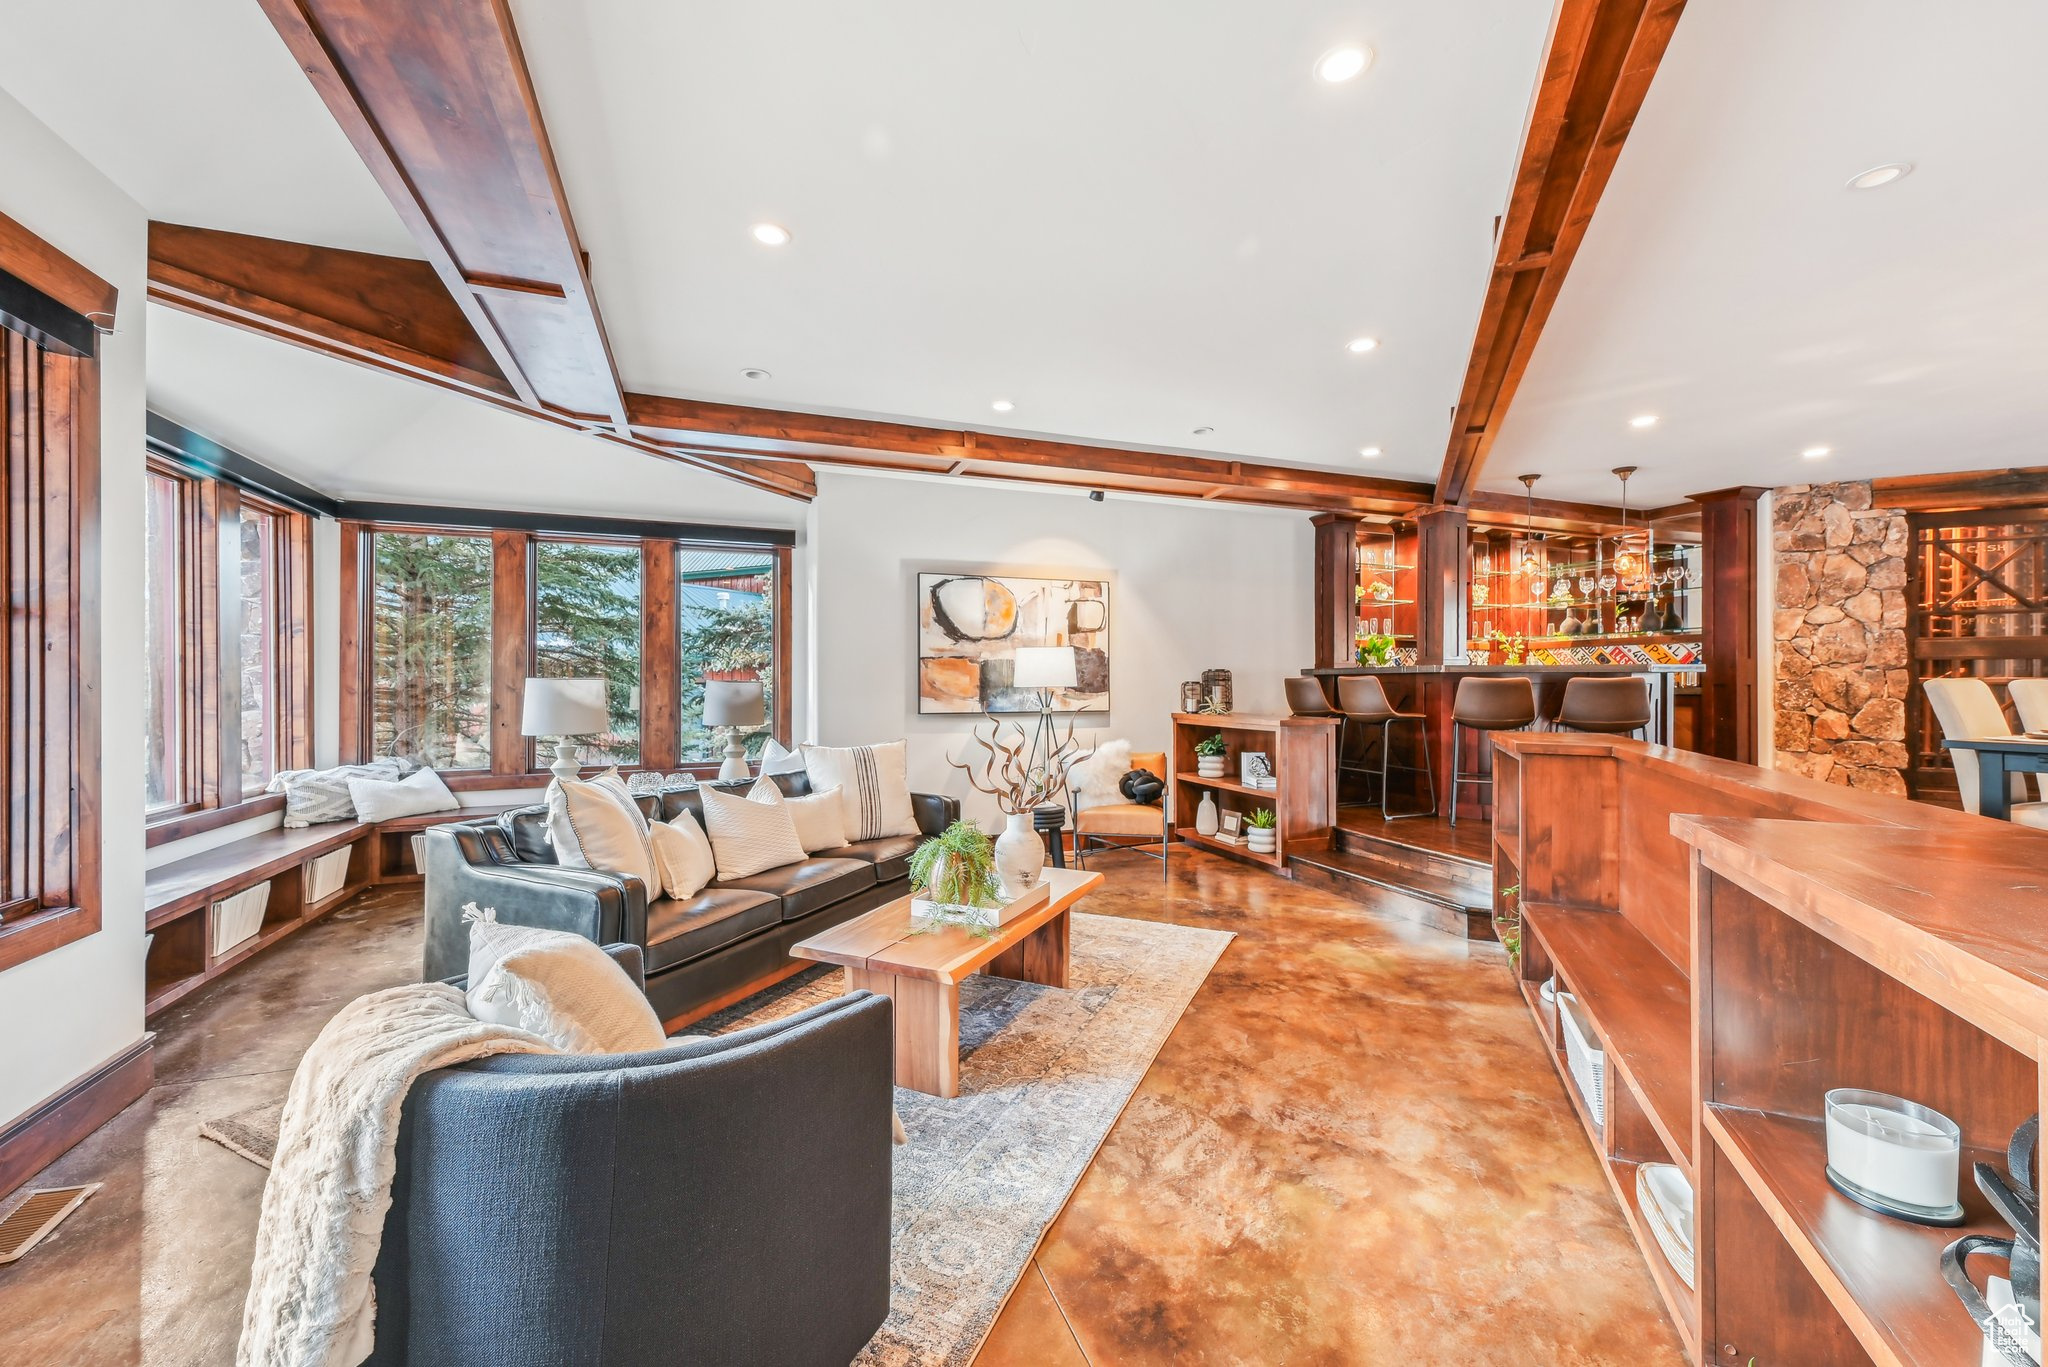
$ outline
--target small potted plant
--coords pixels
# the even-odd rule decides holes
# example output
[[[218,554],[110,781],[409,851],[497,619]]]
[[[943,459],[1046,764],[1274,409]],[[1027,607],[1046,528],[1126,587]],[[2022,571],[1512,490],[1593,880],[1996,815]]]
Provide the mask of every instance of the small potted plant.
[[[1518,966],[1522,936],[1519,902],[1519,884],[1501,889],[1497,905],[1492,914],[1492,921],[1497,938],[1507,952],[1511,968]]]
[[[1198,776],[1205,778],[1222,778],[1224,773],[1227,744],[1223,735],[1218,732],[1205,737],[1196,743],[1194,750],[1197,760]]]
[[[1384,666],[1392,661],[1396,647],[1396,640],[1391,634],[1375,633],[1360,638],[1357,649],[1357,661],[1360,666]]]
[[[1273,808],[1259,808],[1252,812],[1247,820],[1246,840],[1248,848],[1255,853],[1273,855],[1277,848],[1277,815]]]
[[[994,930],[996,912],[1003,902],[991,837],[970,821],[959,820],[950,824],[939,836],[925,840],[912,852],[907,869],[913,893],[913,920],[962,924],[978,932]]]

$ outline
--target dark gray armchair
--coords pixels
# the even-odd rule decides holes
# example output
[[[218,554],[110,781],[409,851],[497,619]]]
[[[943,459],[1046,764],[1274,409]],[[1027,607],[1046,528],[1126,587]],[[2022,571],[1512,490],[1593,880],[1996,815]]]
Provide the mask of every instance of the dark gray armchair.
[[[402,1110],[393,1198],[373,1276],[378,1309],[372,1367],[653,1367],[681,1363],[845,1367],[887,1317],[890,1293],[892,1026],[888,999],[858,991],[779,1021],[720,1037],[677,1039],[661,1050],[617,1057],[504,1055],[426,1074],[416,1081]],[[641,950],[613,944],[606,949],[638,980]]]

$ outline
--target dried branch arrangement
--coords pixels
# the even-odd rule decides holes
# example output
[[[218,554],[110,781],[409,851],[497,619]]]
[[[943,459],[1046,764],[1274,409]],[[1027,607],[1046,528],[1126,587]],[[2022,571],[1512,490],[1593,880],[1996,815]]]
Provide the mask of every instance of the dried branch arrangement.
[[[1068,767],[1093,752],[1076,744],[1074,720],[1067,721],[1064,737],[1056,721],[1048,727],[1050,743],[1043,759],[1028,757],[1029,737],[1019,725],[991,719],[988,736],[982,736],[977,722],[970,730],[970,738],[984,753],[961,761],[948,756],[948,764],[965,772],[970,786],[995,798],[999,810],[1006,815],[1022,814],[1062,801],[1068,787]],[[1003,735],[1005,726],[1015,733],[1014,744]]]

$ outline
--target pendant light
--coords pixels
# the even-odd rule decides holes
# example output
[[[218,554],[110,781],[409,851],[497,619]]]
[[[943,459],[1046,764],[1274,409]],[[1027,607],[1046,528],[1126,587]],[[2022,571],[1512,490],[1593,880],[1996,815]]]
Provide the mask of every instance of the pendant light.
[[[1518,569],[1521,576],[1539,586],[1536,597],[1540,601],[1548,584],[1548,567],[1544,533],[1536,531],[1533,526],[1533,486],[1541,475],[1525,474],[1517,477],[1525,485],[1525,534]]]
[[[1622,527],[1615,539],[1614,573],[1623,587],[1636,587],[1645,584],[1654,547],[1653,535],[1648,528],[1630,529],[1629,522],[1628,480],[1639,468],[1634,466],[1616,467],[1612,472],[1620,479],[1622,490]]]

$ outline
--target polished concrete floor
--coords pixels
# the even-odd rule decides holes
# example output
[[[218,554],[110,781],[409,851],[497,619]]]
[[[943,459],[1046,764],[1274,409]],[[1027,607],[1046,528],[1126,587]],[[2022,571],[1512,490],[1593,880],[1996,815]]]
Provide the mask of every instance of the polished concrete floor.
[[[1137,1363],[1680,1363],[1683,1356],[1496,948],[1457,941],[1212,855],[1187,855],[1162,889],[1156,863],[1131,855],[1098,860],[1111,879],[1088,910],[1231,929],[1238,935],[1176,1029],[1025,1274],[978,1361],[984,1366]],[[159,1033],[156,1088],[38,1179],[107,1185],[28,1259],[0,1270],[0,1364],[211,1364],[232,1362],[263,1171],[195,1135],[202,1121],[283,1096],[298,1055],[337,1007],[358,993],[413,978],[418,966],[418,892],[391,889],[360,900],[152,1022]]]

